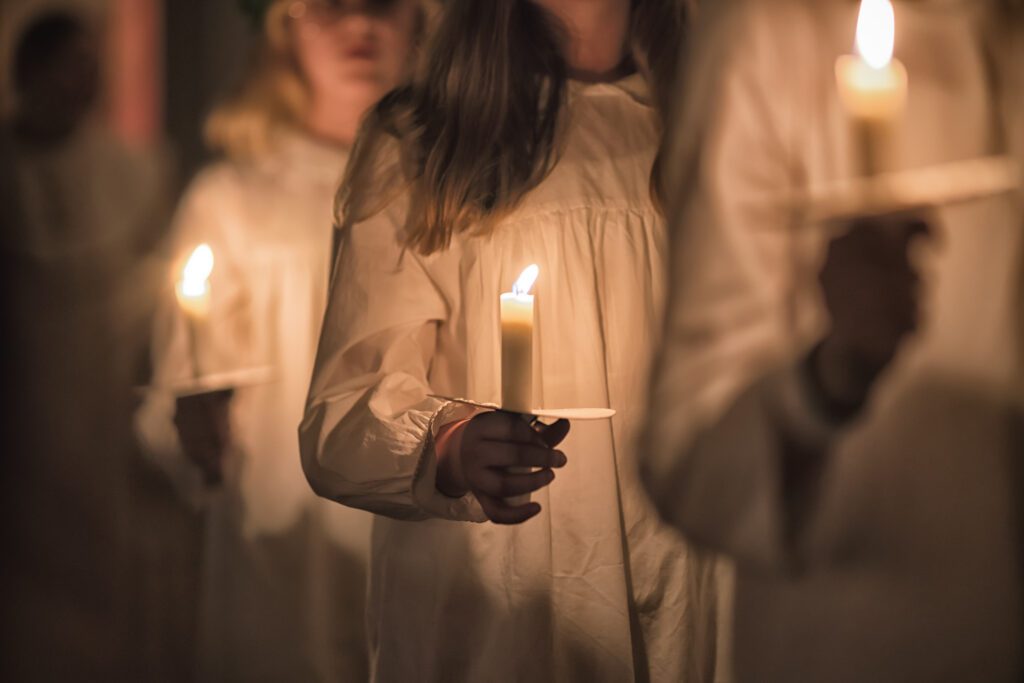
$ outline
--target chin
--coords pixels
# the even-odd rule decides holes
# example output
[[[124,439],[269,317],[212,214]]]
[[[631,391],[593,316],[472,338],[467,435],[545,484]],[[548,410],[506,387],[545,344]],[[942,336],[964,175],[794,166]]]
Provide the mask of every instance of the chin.
[[[337,73],[340,79],[347,82],[371,81],[376,82],[381,82],[381,65],[374,61],[364,60],[350,62],[346,62],[337,69]]]
[[[385,90],[384,81],[380,76],[379,72],[373,71],[374,72],[356,73],[347,73],[337,81],[337,86],[354,96],[365,94],[371,96],[382,96]]]

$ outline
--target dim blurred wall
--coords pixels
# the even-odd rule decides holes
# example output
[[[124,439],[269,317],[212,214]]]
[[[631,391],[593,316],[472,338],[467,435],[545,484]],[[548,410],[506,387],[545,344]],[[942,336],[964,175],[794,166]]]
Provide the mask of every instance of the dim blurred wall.
[[[235,0],[175,0],[165,3],[166,53],[166,131],[177,158],[179,189],[212,155],[204,146],[202,138],[203,122],[213,106],[231,92],[243,76],[253,41],[253,30],[239,12]]]

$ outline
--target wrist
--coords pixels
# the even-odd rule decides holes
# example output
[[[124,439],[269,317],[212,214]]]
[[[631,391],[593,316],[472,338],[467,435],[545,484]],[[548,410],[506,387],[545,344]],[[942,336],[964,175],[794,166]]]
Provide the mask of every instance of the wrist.
[[[436,488],[443,494],[452,498],[460,498],[467,494],[469,489],[464,476],[461,459],[461,445],[463,432],[471,419],[464,419],[441,426],[434,440],[437,465]]]
[[[829,418],[837,422],[844,422],[853,418],[862,410],[877,375],[864,360],[855,353],[827,339],[811,351],[803,364],[808,387],[819,405]]]

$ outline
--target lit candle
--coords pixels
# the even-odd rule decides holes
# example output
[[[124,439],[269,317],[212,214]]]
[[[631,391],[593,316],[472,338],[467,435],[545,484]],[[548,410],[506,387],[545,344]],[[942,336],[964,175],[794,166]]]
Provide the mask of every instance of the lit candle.
[[[182,270],[181,277],[177,282],[176,291],[177,298],[180,306],[191,318],[205,318],[209,311],[210,299],[210,291],[209,278],[212,273],[214,265],[214,258],[212,250],[209,245],[204,243],[196,247],[191,254]]]
[[[197,325],[208,316],[210,305],[210,286],[209,279],[214,267],[214,258],[212,250],[209,245],[204,243],[194,249],[183,268],[175,289],[179,305],[186,314],[189,339],[189,348],[195,376],[200,376],[197,337]]]
[[[893,55],[895,42],[895,14],[890,0],[862,0],[856,31],[856,55],[843,55],[836,61],[836,75],[840,99],[851,120],[856,140],[859,157],[859,170],[865,175],[872,175],[890,168],[893,132],[905,109],[908,81],[906,69]]]
[[[530,292],[539,274],[539,266],[530,264],[522,273],[513,286],[511,293],[504,293],[500,295],[501,313],[502,409],[525,413],[533,410],[532,389],[533,359],[534,297]]]

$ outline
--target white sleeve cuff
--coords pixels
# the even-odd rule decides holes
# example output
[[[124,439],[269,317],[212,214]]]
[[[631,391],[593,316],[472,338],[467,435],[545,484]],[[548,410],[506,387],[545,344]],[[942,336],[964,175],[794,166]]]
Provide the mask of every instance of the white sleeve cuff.
[[[473,494],[468,493],[460,498],[447,497],[436,488],[437,462],[435,448],[435,438],[441,427],[449,423],[469,418],[483,411],[474,407],[447,401],[435,412],[430,421],[420,458],[412,481],[412,495],[417,506],[428,516],[456,521],[484,522],[488,520],[481,506]]]

